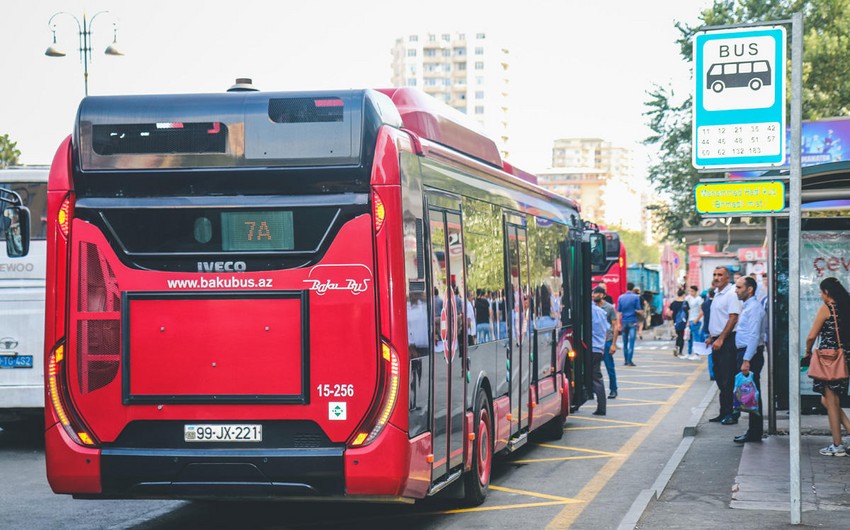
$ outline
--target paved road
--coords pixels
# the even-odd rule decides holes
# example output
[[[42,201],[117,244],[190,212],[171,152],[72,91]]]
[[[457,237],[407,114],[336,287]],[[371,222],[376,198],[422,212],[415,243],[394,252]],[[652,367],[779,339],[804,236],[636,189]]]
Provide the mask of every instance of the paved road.
[[[181,529],[186,528],[378,528],[402,525],[410,529],[525,528],[616,528],[642,490],[649,488],[681,440],[682,428],[710,386],[704,361],[679,360],[671,356],[671,343],[665,341],[640,341],[635,358],[636,367],[623,367],[618,353],[619,399],[610,401],[607,417],[592,416],[595,404],[590,402],[569,419],[564,438],[558,442],[536,441],[495,463],[490,494],[486,503],[476,509],[458,509],[455,499],[437,498],[411,506],[343,504],[145,501],[80,501],[50,493],[44,474],[43,444],[38,432],[0,432],[0,497],[6,501],[0,515],[0,528],[58,528],[72,522],[83,528]]]

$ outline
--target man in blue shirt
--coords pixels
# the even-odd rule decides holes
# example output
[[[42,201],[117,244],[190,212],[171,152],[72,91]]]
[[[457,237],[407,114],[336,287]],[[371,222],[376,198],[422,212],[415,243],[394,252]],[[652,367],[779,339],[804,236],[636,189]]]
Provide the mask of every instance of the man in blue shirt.
[[[592,388],[596,398],[597,408],[592,414],[602,416],[606,415],[607,404],[601,366],[607,331],[610,327],[607,315],[603,309],[594,303],[591,303],[592,343]]]
[[[627,285],[627,291],[620,296],[617,303],[617,309],[620,314],[620,321],[622,329],[624,356],[624,365],[629,366],[637,366],[632,362],[634,351],[634,346],[638,322],[638,311],[642,311],[642,305],[640,297],[633,292],[634,284],[630,282]]]
[[[743,303],[743,309],[738,320],[735,342],[737,349],[737,361],[740,372],[746,376],[753,372],[753,380],[759,392],[758,414],[750,412],[747,432],[734,438],[735,443],[757,442],[762,440],[763,430],[762,404],[760,382],[760,372],[764,364],[763,347],[765,312],[763,306],[755,295],[757,285],[755,280],[750,277],[741,277],[736,281],[735,288],[737,296]]]

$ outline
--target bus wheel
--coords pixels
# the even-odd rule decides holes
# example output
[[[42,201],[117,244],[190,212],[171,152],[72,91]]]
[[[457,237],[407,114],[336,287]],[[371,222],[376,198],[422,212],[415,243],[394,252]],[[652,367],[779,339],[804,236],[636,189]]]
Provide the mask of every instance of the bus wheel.
[[[717,93],[718,93],[722,92],[725,87],[724,83],[720,81],[715,81],[711,86],[712,90]]]
[[[564,435],[565,417],[560,413],[544,425],[541,429],[543,435],[552,440],[561,440]]]
[[[750,88],[755,91],[759,90],[761,88],[762,84],[761,80],[756,78],[755,79],[751,79],[749,83],[749,88]]]
[[[491,476],[493,452],[493,441],[490,402],[484,389],[479,389],[475,402],[475,410],[474,421],[475,435],[471,470],[465,475],[464,496],[466,504],[472,506],[477,506],[483,503],[487,495]]]

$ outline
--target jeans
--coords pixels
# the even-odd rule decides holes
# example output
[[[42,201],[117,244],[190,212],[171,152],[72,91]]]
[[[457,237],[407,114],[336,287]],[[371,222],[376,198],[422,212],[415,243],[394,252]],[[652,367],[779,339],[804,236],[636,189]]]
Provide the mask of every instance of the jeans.
[[[603,356],[601,352],[592,352],[592,365],[593,369],[592,376],[592,389],[596,399],[597,408],[597,412],[605,413],[607,408],[607,399],[605,393],[604,383],[601,370],[601,363]]]
[[[612,341],[608,340],[605,344],[603,354],[603,360],[608,374],[610,390],[612,393],[616,393],[618,388],[615,370],[615,365],[612,354],[609,352],[612,345]]]
[[[704,342],[704,338],[702,338],[701,327],[700,323],[689,323],[690,332],[690,336],[688,340],[688,354],[691,355],[693,354],[693,344],[695,340],[700,342]]]
[[[632,362],[634,351],[634,346],[637,329],[637,322],[632,322],[628,323],[623,323],[623,335],[624,363],[628,365]]]
[[[477,339],[477,343],[479,344],[491,341],[490,324],[488,323],[478,323],[476,326]]]

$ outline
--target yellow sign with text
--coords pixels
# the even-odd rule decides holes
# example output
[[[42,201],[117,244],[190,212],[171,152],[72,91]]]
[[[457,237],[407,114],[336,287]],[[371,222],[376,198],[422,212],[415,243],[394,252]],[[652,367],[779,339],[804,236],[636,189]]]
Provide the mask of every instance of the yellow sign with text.
[[[701,214],[744,214],[782,212],[785,207],[785,184],[781,181],[753,181],[733,182],[726,181],[715,183],[700,183],[695,188],[696,209]]]

